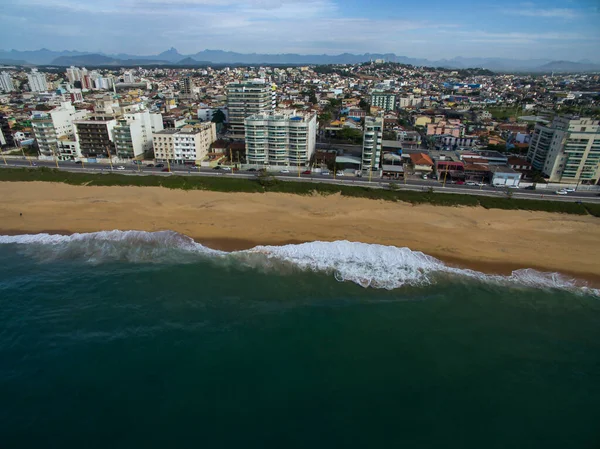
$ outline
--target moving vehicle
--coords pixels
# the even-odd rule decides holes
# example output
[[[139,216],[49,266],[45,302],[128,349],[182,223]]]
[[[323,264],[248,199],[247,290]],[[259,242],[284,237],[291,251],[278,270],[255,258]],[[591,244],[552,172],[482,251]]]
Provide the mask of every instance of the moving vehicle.
[[[465,185],[470,186],[478,186],[478,183],[477,183],[473,181],[468,181],[464,183]]]
[[[220,168],[224,171],[231,171],[231,168],[229,167],[224,166]]]
[[[125,170],[125,167],[123,166],[118,166],[117,165],[116,170]]]
[[[161,163],[157,164],[154,166],[157,168],[161,168],[165,167],[165,165]]]
[[[521,188],[517,185],[509,185],[508,188],[513,189],[518,189]]]
[[[311,170],[306,170],[301,173],[301,174],[305,175],[309,175],[311,174]]]
[[[565,191],[568,192],[573,192],[577,191],[573,188],[562,188],[564,189],[560,189]]]
[[[287,169],[284,169],[279,172],[282,174],[288,174],[291,172]]]
[[[559,190],[554,192],[556,193],[554,194],[561,195],[566,195],[569,193],[565,190]]]
[[[219,165],[216,166],[212,169],[215,170],[220,170],[224,168]]]

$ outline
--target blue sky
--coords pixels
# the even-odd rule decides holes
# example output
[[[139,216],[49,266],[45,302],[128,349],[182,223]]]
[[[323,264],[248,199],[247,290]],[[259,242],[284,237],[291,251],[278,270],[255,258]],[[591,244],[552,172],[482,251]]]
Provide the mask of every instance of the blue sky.
[[[32,50],[44,47],[54,50],[75,50],[112,53],[155,54],[174,46],[184,55],[208,48],[242,52],[273,53],[289,52],[310,54],[365,53],[386,53],[435,59],[456,57],[505,57],[521,59],[539,58],[600,61],[600,0],[475,2],[462,0],[446,1],[434,0],[409,2],[397,0],[151,0],[0,0],[0,49]]]

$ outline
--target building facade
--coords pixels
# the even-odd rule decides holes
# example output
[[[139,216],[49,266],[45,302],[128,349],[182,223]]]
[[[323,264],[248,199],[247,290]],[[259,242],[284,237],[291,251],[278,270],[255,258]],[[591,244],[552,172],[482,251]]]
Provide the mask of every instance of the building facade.
[[[380,167],[381,159],[382,144],[384,125],[384,121],[383,117],[366,117],[364,126],[363,141],[361,164],[361,170],[366,171],[378,169]]]
[[[600,177],[600,122],[595,119],[566,116],[561,116],[555,118],[548,126],[536,124],[530,144],[527,159],[532,163],[533,169],[541,171],[552,182],[584,183],[597,184]]]
[[[7,92],[12,92],[15,90],[13,82],[11,76],[8,72],[1,72],[0,75],[0,91]]]
[[[8,117],[0,113],[0,147],[5,148],[11,148],[15,146],[15,141],[9,124]]]
[[[187,125],[182,128],[176,129],[167,129],[156,132],[152,135],[155,158],[157,162],[169,162],[170,164],[199,165],[201,160],[206,157],[210,149],[211,144],[216,140],[216,125],[213,123],[202,123],[195,125]]]
[[[153,133],[161,131],[163,127],[161,114],[155,114],[148,111],[139,112],[126,114],[118,120],[114,130],[115,146],[118,157],[124,159],[142,159],[145,153],[153,149]]]
[[[304,113],[297,113],[294,109],[274,112],[265,112],[248,116],[245,121],[246,159],[248,164],[259,166],[270,165],[279,166],[308,167],[311,158],[316,146],[317,119],[316,114]]]
[[[396,94],[381,92],[374,91],[371,96],[371,106],[378,107],[386,111],[392,111],[396,110],[396,104],[397,98]]]
[[[244,121],[249,116],[274,110],[276,101],[275,92],[271,86],[263,80],[256,80],[237,83],[232,83],[227,86],[227,101],[229,113],[230,134],[235,138],[244,138]]]
[[[28,81],[31,92],[47,92],[48,88],[46,79],[46,75],[43,73],[39,73],[37,69],[31,69],[31,73],[27,73]]]
[[[75,131],[74,124],[75,120],[83,120],[87,115],[87,110],[79,111],[69,102],[63,102],[60,106],[46,113],[38,113],[32,117],[32,127],[39,150],[42,155],[49,156],[55,156],[57,151],[60,137],[74,138]]]
[[[85,120],[81,120],[75,121],[76,137],[82,156],[89,159],[115,157],[116,153],[114,141],[114,129],[117,124],[117,121],[114,116],[104,116],[98,115]]]

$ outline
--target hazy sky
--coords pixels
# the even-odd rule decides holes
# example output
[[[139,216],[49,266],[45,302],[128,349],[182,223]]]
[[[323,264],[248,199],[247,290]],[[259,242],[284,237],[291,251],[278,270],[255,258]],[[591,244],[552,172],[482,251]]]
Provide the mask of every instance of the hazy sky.
[[[183,54],[195,53],[204,49],[220,49],[242,52],[273,53],[288,52],[313,54],[351,52],[394,53],[413,57],[438,58],[461,56],[496,56],[522,59],[539,58],[600,61],[600,0],[493,1],[438,0],[416,1],[388,0],[0,0],[0,49],[35,50],[43,47],[55,50],[74,50],[111,53],[155,54],[174,46]]]

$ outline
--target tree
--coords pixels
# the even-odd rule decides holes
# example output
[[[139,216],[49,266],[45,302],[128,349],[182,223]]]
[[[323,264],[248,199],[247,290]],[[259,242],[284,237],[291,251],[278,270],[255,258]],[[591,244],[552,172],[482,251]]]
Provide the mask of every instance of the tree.
[[[324,123],[328,122],[332,120],[332,115],[329,111],[325,111],[319,115],[318,118],[318,119],[320,123]]]
[[[384,131],[383,134],[383,139],[386,140],[396,140],[396,133],[393,131]]]
[[[225,121],[226,117],[224,113],[221,109],[217,109],[217,110],[213,112],[212,117],[212,122],[217,124],[221,124]]]

